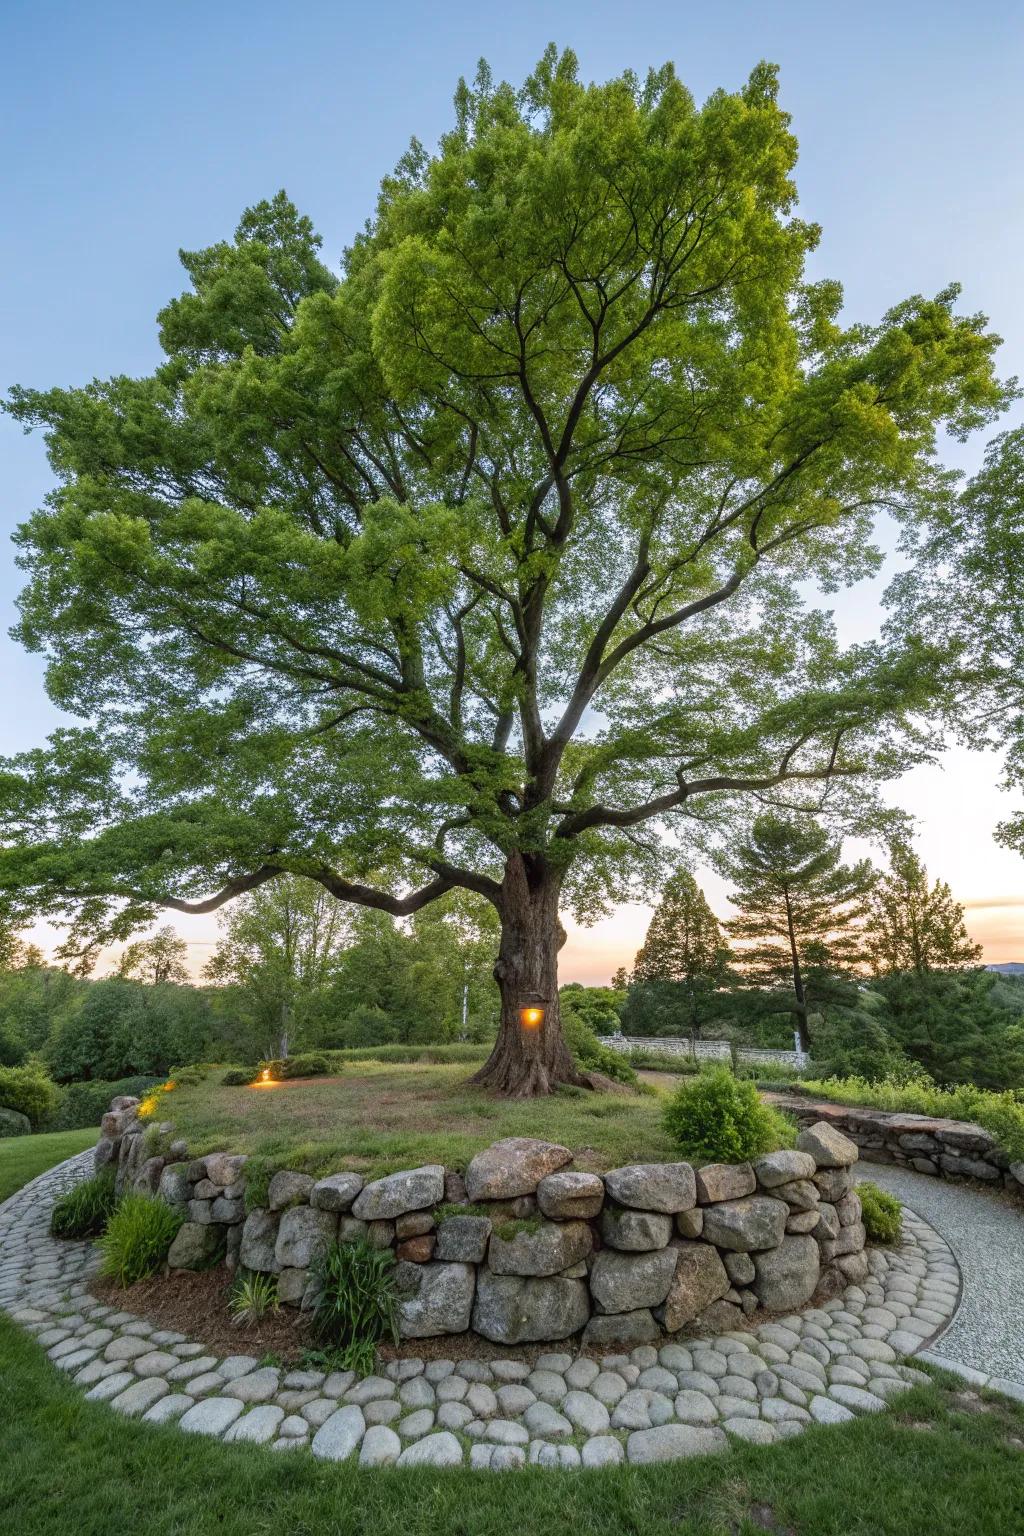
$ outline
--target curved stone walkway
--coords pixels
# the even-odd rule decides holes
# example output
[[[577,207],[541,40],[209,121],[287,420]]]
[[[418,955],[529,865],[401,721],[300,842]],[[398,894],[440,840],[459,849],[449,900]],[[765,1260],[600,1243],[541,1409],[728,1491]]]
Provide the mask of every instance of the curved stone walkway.
[[[263,1368],[253,1356],[215,1357],[202,1344],[96,1301],[86,1286],[98,1260],[91,1243],[51,1239],[47,1227],[53,1198],[91,1171],[91,1151],[42,1175],[0,1207],[0,1306],[34,1334],[53,1362],[94,1400],[105,1400],[116,1412],[224,1439],[269,1444],[274,1451],[310,1451],[320,1459],[340,1460],[357,1454],[360,1465],[468,1465],[497,1471],[529,1464],[566,1468],[661,1461],[727,1450],[732,1439],[767,1445],[800,1433],[808,1423],[840,1423],[884,1408],[888,1399],[927,1377],[901,1362],[947,1324],[960,1299],[957,1264],[942,1237],[909,1212],[900,1250],[870,1252],[870,1277],[819,1308],[765,1323],[753,1330],[591,1358],[553,1349],[531,1365],[519,1360],[394,1360],[379,1375],[357,1380],[352,1373]]]
[[[890,1190],[942,1234],[955,1257],[962,1273],[963,1295],[955,1316],[927,1352],[926,1358],[962,1375],[976,1385],[988,1385],[1024,1402],[1024,1214],[1019,1207],[981,1188],[955,1184],[893,1165],[859,1164],[859,1174]]]

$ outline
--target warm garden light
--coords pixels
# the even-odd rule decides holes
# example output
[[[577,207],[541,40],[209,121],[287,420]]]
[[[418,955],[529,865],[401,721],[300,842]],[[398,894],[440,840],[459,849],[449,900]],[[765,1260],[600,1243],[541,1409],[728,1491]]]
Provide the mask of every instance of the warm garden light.
[[[264,1068],[261,1073],[261,1081],[268,1084],[271,1080],[270,1068]]]
[[[532,1004],[520,1008],[520,1023],[524,1029],[532,1030],[540,1028],[544,1021],[545,1013],[543,1006]]]

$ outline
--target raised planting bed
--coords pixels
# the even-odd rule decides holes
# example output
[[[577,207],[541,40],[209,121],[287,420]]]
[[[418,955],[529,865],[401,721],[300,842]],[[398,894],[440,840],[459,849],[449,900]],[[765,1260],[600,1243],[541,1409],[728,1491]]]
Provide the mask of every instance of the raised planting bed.
[[[645,1160],[595,1173],[578,1167],[568,1146],[531,1137],[507,1138],[476,1150],[460,1170],[437,1159],[374,1179],[344,1163],[320,1178],[298,1169],[279,1169],[268,1181],[240,1151],[219,1151],[197,1156],[181,1137],[156,1154],[134,1101],[118,1099],[104,1118],[96,1165],[116,1164],[118,1188],[150,1191],[181,1210],[184,1220],[167,1257],[171,1269],[207,1269],[223,1253],[229,1266],[275,1276],[279,1301],[307,1310],[317,1303],[317,1259],[334,1243],[363,1239],[396,1252],[400,1334],[410,1340],[472,1331],[495,1343],[510,1345],[582,1335],[583,1345],[638,1344],[686,1329],[704,1335],[738,1329],[760,1311],[787,1313],[866,1278],[865,1233],[851,1171],[858,1155],[854,1143],[824,1123],[801,1132],[797,1149],[769,1153],[751,1163],[692,1166],[687,1162]]]

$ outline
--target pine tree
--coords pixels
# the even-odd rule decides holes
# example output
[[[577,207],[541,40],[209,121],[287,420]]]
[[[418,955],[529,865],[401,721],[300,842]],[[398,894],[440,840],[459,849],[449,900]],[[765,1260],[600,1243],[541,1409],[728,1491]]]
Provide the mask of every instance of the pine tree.
[[[872,898],[870,915],[871,951],[875,969],[881,973],[961,970],[979,963],[983,947],[970,939],[965,925],[963,905],[954,900],[948,883],[937,880],[929,887],[927,871],[915,853],[907,845],[894,845],[890,852],[890,871],[879,882]]]
[[[638,987],[669,983],[673,986],[683,1007],[691,1040],[699,1038],[709,1005],[715,994],[728,983],[730,954],[721,925],[692,874],[682,870],[668,881],[648,929],[644,943],[636,956],[631,982]]]
[[[749,835],[723,863],[737,888],[730,896],[740,915],[725,925],[731,936],[747,944],[737,957],[748,980],[766,987],[790,986],[792,994],[785,1007],[794,1015],[802,1049],[811,1048],[809,1020],[816,997],[828,992],[830,977],[854,974],[863,963],[863,926],[867,898],[877,877],[867,860],[851,866],[841,863],[841,845],[812,819],[786,820],[770,814],[756,818]]]

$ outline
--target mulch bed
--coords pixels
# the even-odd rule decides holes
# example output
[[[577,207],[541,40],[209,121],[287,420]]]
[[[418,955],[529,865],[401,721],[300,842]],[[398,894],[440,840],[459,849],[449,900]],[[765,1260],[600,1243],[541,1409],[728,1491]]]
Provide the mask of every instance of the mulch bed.
[[[154,1324],[157,1328],[180,1332],[218,1355],[247,1354],[258,1358],[271,1353],[287,1363],[297,1362],[305,1350],[316,1345],[310,1333],[308,1316],[284,1307],[247,1326],[235,1326],[226,1308],[233,1278],[222,1268],[199,1272],[176,1270],[147,1278],[127,1288],[120,1288],[115,1281],[97,1279],[92,1286],[93,1294],[104,1303],[132,1313]]]

